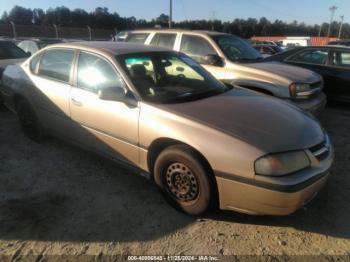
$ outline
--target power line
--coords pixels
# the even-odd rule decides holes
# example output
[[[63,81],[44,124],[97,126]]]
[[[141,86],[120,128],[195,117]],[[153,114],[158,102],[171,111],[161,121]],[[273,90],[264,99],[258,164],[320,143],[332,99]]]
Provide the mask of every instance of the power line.
[[[331,11],[331,17],[329,26],[328,30],[327,37],[330,37],[332,23],[333,23],[334,16],[335,12],[338,8],[339,7],[333,6],[328,9]]]

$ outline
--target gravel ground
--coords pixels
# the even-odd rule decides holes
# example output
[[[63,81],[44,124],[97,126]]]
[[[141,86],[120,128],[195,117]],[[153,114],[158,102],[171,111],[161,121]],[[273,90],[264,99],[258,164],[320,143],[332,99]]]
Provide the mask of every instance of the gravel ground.
[[[336,149],[336,158],[328,184],[308,206],[287,217],[249,216],[231,212],[217,212],[201,218],[191,218],[176,211],[168,206],[151,182],[109,161],[54,139],[50,139],[41,144],[30,141],[21,133],[15,116],[4,109],[0,110],[0,252],[4,258],[15,259],[30,254],[40,259],[50,255],[73,255],[81,257],[86,254],[94,258],[112,257],[107,255],[173,254],[180,255],[230,255],[267,255],[271,256],[288,255],[344,255],[340,258],[346,260],[350,257],[350,110],[342,108],[328,108],[321,117],[321,122],[330,134]]]

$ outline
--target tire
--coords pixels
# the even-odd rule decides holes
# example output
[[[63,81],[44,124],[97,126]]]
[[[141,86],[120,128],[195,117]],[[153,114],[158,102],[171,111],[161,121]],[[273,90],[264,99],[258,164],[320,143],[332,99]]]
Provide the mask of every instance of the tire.
[[[199,215],[205,213],[209,208],[213,206],[213,202],[215,198],[216,187],[214,185],[212,173],[206,170],[198,153],[191,148],[185,145],[176,145],[167,148],[160,153],[156,160],[154,168],[154,180],[163,193],[167,201],[176,208],[190,215]]]
[[[34,141],[39,142],[43,140],[44,138],[44,134],[43,129],[38,119],[34,110],[31,105],[27,101],[22,99],[18,102],[17,109],[17,113],[21,128],[27,137]]]

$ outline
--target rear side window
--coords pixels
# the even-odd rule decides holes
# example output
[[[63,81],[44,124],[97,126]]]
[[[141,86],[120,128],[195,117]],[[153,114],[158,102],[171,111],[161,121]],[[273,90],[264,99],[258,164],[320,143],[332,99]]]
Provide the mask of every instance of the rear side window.
[[[74,50],[56,49],[50,49],[44,53],[40,61],[39,71],[39,75],[44,76],[65,82],[69,82],[70,75],[72,64],[74,57]]]
[[[209,55],[214,55],[218,54],[216,52],[211,45],[207,40],[199,36],[183,35],[182,37],[180,49],[181,52],[185,53],[195,60],[200,63],[204,62],[204,56]]]
[[[156,34],[155,34],[150,44],[156,46],[163,47],[171,49],[173,49],[176,38],[176,34],[168,34],[162,33],[158,33]]]
[[[350,68],[350,52],[346,52],[336,51],[333,55],[333,64],[337,66],[348,67]]]
[[[124,83],[120,76],[114,69],[111,64],[102,58],[98,56],[89,53],[81,52],[79,56],[78,67],[77,79],[79,88],[96,93],[101,89],[112,88],[125,88]]]
[[[131,34],[127,37],[126,42],[137,43],[144,44],[144,43],[146,40],[149,34],[147,33],[133,33]]]
[[[287,60],[290,60],[288,61],[302,62],[322,65],[327,63],[328,55],[328,51],[324,50],[314,50],[310,51],[305,51],[298,54]]]

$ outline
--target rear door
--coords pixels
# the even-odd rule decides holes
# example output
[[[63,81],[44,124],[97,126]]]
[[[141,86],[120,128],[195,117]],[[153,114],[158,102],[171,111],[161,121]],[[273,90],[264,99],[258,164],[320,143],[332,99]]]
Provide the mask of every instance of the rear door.
[[[34,63],[31,69],[32,72],[31,81],[34,88],[33,101],[40,117],[45,127],[56,133],[65,133],[67,129],[70,126],[69,97],[71,85],[70,85],[74,60],[75,56],[75,51],[71,49],[56,48],[54,49],[49,49],[42,54],[38,66]],[[33,63],[39,56],[36,56],[32,59]]]
[[[333,85],[331,90],[329,90],[331,95],[335,98],[340,100],[344,100],[350,103],[350,51],[346,50],[339,49],[331,52],[330,57],[330,69],[332,72],[332,79]]]
[[[131,106],[119,101],[109,101],[100,99],[98,95],[99,91],[108,88],[123,88],[128,89],[121,75],[111,61],[97,54],[81,51],[77,61],[76,80],[70,96],[70,106],[71,116],[75,124],[74,134],[76,141],[78,141],[86,147],[104,154],[110,157],[134,164],[138,165],[138,121],[140,108],[137,106]]]

